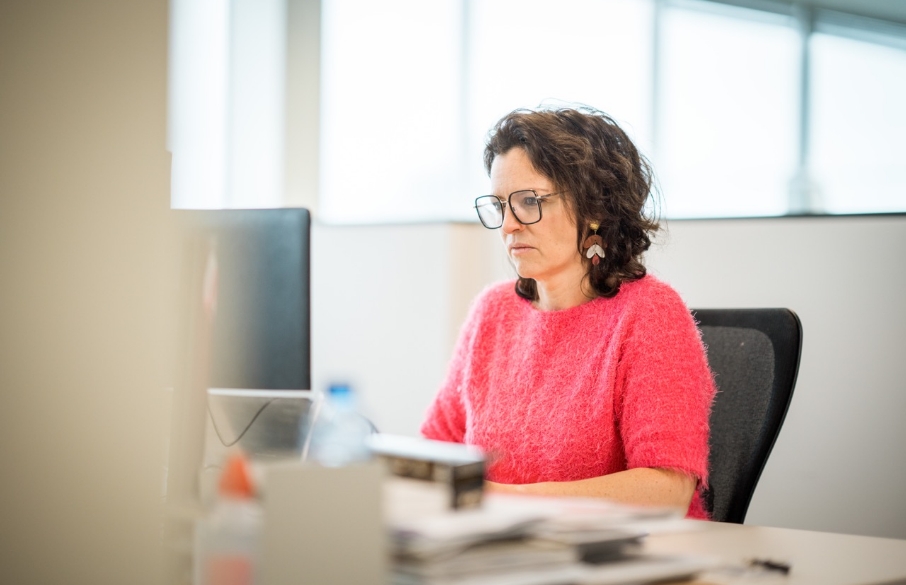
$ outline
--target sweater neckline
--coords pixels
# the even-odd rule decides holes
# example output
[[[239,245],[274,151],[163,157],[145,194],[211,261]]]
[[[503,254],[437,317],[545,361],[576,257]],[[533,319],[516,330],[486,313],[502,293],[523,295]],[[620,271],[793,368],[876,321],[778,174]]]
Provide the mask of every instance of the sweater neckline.
[[[516,296],[524,303],[524,307],[528,314],[537,319],[548,320],[557,320],[572,319],[578,316],[580,317],[585,313],[592,311],[603,302],[607,302],[609,299],[602,297],[596,297],[588,301],[576,306],[563,309],[547,310],[543,310],[536,307],[530,300],[520,297]]]
[[[644,281],[651,279],[650,275],[646,275],[640,279],[623,283],[617,295],[610,297],[596,297],[580,305],[568,308],[547,311],[539,309],[529,300],[517,295],[514,289],[511,289],[513,295],[523,303],[524,310],[531,318],[548,321],[563,321],[583,318],[586,314],[599,312],[603,306],[613,303],[618,299],[625,298],[627,291],[633,289]]]

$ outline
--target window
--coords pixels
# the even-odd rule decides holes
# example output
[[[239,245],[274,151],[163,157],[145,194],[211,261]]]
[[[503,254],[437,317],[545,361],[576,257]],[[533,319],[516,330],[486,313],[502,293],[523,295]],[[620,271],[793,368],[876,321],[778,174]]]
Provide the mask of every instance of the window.
[[[461,2],[457,0],[389,0],[381,3],[351,0],[324,0],[322,7],[322,80],[320,220],[338,222],[385,222],[446,219],[457,214],[454,203],[463,189],[462,171],[461,46]]]
[[[885,43],[883,38],[875,38],[875,42],[819,32],[811,37],[812,64],[810,80],[811,94],[810,108],[811,118],[809,137],[811,169],[819,209],[829,213],[856,213],[906,211],[906,79],[906,46]]]
[[[481,163],[485,136],[494,122],[516,107],[533,107],[552,99],[594,105],[603,104],[645,143],[649,143],[650,93],[651,2],[636,0],[568,0],[553,11],[544,0],[433,1],[401,0],[378,4],[351,0],[325,0],[323,30],[321,218],[327,221],[358,222],[457,219],[474,220],[473,199],[487,190],[488,181]]]
[[[177,208],[278,207],[284,196],[284,123],[286,12],[285,0],[175,0],[171,3],[170,74],[170,112],[169,145],[173,154],[171,178],[172,205]]]
[[[469,191],[459,203],[472,214],[472,199],[488,190],[488,178],[481,163],[486,135],[494,123],[513,109],[536,107],[543,103],[587,104],[603,110],[615,118],[643,151],[650,152],[651,130],[652,2],[637,0],[620,0],[605,2],[597,0],[569,0],[557,3],[554,10],[548,0],[481,0],[470,4],[467,72],[468,128],[465,166],[469,171]]]
[[[660,78],[658,101],[657,157],[654,162],[664,196],[664,214],[670,217],[699,217],[779,215],[787,212],[790,184],[798,169],[798,102],[799,36],[790,17],[719,6],[719,12],[709,3],[686,4],[666,7],[661,15]]]
[[[170,41],[168,143],[172,154],[171,181],[171,206],[178,208],[222,208],[226,198],[227,135],[225,122],[228,108],[228,75],[229,13],[225,4],[214,0],[193,2],[173,2],[171,8]]]
[[[668,217],[770,216],[801,213],[906,212],[906,88],[906,25],[766,0],[431,0],[390,0],[380,3],[358,0],[172,0],[170,143],[173,154],[173,204],[178,207],[268,207],[299,200],[299,181],[305,179],[305,201],[317,199],[316,218],[328,223],[379,223],[459,220],[476,221],[471,202],[489,188],[481,157],[488,130],[513,108],[585,103],[613,115],[653,162],[663,197],[662,214]],[[299,41],[320,36],[320,73],[315,49],[308,49],[306,67],[297,67]],[[313,11],[306,22],[316,33],[298,28],[299,5]],[[304,101],[292,92],[302,87],[308,92]],[[307,125],[299,125],[297,112],[304,111]],[[853,0],[850,9],[864,9]]]

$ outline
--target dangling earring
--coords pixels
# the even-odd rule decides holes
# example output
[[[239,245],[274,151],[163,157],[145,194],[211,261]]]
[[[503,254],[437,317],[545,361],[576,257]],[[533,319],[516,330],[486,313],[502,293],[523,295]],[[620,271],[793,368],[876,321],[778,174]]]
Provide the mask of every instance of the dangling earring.
[[[597,266],[601,259],[605,257],[604,244],[603,239],[597,233],[600,226],[596,223],[591,223],[590,227],[595,233],[589,236],[584,240],[583,245],[586,257],[591,259],[593,265]]]

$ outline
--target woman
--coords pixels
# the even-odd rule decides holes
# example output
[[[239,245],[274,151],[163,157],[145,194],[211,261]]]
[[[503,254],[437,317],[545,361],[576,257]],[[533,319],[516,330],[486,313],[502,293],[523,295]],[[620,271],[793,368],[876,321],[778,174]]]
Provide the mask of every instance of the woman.
[[[646,272],[641,260],[658,225],[644,214],[653,181],[648,164],[617,124],[604,113],[587,108],[513,112],[496,123],[484,152],[493,194],[476,199],[476,209],[485,228],[500,229],[501,238],[519,279],[490,286],[474,302],[459,338],[446,378],[421,427],[425,437],[477,445],[490,455],[487,475],[489,490],[530,494],[599,497],[630,503],[677,507],[697,518],[707,518],[700,493],[707,480],[708,422],[714,387],[697,327],[678,293]]]

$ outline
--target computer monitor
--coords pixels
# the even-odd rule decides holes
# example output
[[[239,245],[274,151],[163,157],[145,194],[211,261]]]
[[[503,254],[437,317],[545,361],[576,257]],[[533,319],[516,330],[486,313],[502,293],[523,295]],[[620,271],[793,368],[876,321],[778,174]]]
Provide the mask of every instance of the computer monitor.
[[[306,209],[296,208],[193,211],[199,218],[198,227],[212,239],[217,261],[217,303],[212,334],[212,355],[209,387],[216,388],[279,390],[311,390],[310,344],[310,215]]]
[[[236,447],[253,456],[273,457],[299,454],[311,399],[310,316],[310,213],[304,208],[238,210],[178,210],[183,263],[179,296],[181,320],[177,351],[180,369],[175,378],[167,494],[181,500],[198,498],[200,471],[217,465],[226,450]]]

